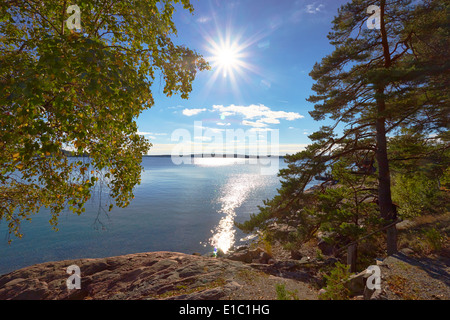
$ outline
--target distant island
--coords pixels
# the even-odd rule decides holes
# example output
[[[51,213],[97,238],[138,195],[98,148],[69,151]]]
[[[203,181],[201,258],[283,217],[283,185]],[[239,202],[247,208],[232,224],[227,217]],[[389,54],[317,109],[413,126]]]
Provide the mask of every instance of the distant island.
[[[192,154],[184,156],[185,155],[180,155],[180,157],[203,158],[243,158],[247,159],[252,158],[258,158],[256,159],[263,158],[261,159],[268,158],[272,158],[270,157],[276,158],[276,157],[280,158],[284,158],[286,156],[268,155],[254,155],[232,154],[213,154],[208,153],[204,154]],[[89,153],[78,154],[75,152],[63,149],[61,149],[61,152],[67,156],[74,157],[88,157]],[[143,155],[143,157],[172,157],[172,155],[168,154],[165,154],[161,155]]]
[[[265,156],[257,155],[252,155],[232,154],[189,154],[191,155],[186,155],[186,157],[197,158],[258,158],[256,159],[263,158],[267,158],[274,157],[284,158],[284,156],[270,155]],[[143,157],[172,157],[172,155],[143,155]],[[180,155],[180,157],[185,157],[182,155]]]

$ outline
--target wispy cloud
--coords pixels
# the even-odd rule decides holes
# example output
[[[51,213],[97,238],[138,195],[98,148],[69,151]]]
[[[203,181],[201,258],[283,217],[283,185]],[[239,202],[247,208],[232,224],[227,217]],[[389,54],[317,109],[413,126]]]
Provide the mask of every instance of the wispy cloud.
[[[202,16],[198,18],[195,20],[199,23],[206,23],[212,20],[212,18],[208,16]]]
[[[138,131],[137,134],[144,136],[148,139],[152,139],[153,140],[157,138],[150,132],[144,132]]]
[[[182,111],[183,115],[191,117],[189,116],[192,116],[197,115],[202,112],[205,112],[206,110],[206,108],[202,108],[204,109],[185,109]]]
[[[201,125],[194,124],[194,129],[199,129],[204,130],[211,133],[221,133],[225,131],[225,129],[218,128],[208,127]]]
[[[242,125],[249,126],[257,128],[264,128],[268,126],[268,124],[264,123],[260,120],[256,121],[252,121],[244,120],[242,121]]]
[[[319,12],[321,12],[324,7],[324,5],[322,4],[313,3],[311,4],[306,5],[305,11],[310,14],[315,14]]]
[[[290,15],[289,20],[294,23],[298,23],[304,20],[306,15],[316,14],[324,11],[325,5],[320,3],[314,2],[309,4],[303,5],[303,2],[301,2],[297,1],[294,8]]]
[[[177,109],[184,108],[184,106],[180,105],[176,105],[178,106],[171,106],[167,108],[169,109]]]
[[[267,40],[262,41],[257,44],[257,46],[259,49],[263,49],[264,50],[270,48],[270,40],[269,40],[265,39]]]
[[[164,133],[150,132],[142,131],[138,131],[137,134],[147,136],[149,135],[154,136],[166,136],[167,134],[168,133]]]

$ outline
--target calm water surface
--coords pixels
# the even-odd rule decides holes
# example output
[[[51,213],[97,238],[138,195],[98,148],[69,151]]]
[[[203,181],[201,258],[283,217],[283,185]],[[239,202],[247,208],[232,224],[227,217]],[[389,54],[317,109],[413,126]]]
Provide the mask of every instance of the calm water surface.
[[[236,164],[234,159],[208,158],[196,158],[193,164],[174,165],[170,157],[144,157],[143,162],[142,184],[135,188],[135,198],[127,208],[114,208],[108,215],[102,214],[98,215],[98,203],[95,199],[86,204],[86,211],[81,217],[65,211],[60,215],[58,231],[53,231],[48,221],[50,217],[49,213],[43,209],[33,217],[31,222],[23,222],[22,229],[24,236],[21,240],[14,237],[11,246],[7,242],[7,228],[4,222],[0,224],[0,275],[36,263],[68,259],[103,257],[150,251],[174,251],[188,253],[198,252],[202,254],[213,251],[216,246],[225,251],[234,244],[239,245],[241,239],[246,236],[234,227],[234,221],[242,222],[248,219],[251,213],[258,213],[257,205],[263,205],[262,201],[273,197],[280,185],[279,178],[275,175],[261,175],[261,164],[250,164],[243,158]],[[284,160],[280,157],[279,162],[280,168],[285,167]]]

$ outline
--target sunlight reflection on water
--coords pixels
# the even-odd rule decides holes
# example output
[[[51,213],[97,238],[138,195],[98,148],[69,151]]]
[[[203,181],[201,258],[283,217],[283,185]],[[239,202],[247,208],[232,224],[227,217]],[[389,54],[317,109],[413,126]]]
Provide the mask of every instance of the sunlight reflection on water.
[[[234,220],[236,216],[236,209],[239,208],[255,189],[263,186],[267,183],[267,179],[263,176],[256,174],[239,174],[231,177],[221,191],[221,195],[217,201],[221,206],[219,212],[225,216],[223,216],[214,230],[212,230],[213,235],[210,239],[210,244],[214,247],[222,250],[225,254],[232,247],[235,241],[235,235]]]

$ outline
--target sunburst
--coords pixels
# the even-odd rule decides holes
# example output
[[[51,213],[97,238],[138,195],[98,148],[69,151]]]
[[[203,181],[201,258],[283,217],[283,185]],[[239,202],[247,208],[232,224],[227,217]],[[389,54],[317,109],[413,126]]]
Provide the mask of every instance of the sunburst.
[[[230,76],[235,79],[236,73],[242,73],[242,68],[246,67],[246,63],[242,60],[244,57],[243,48],[235,43],[230,44],[225,42],[219,44],[215,43],[211,43],[212,46],[209,52],[213,55],[209,59],[212,64],[213,70],[224,77]]]
[[[238,78],[248,78],[248,74],[251,72],[256,72],[256,67],[250,64],[248,61],[250,54],[248,48],[255,42],[250,40],[245,42],[241,41],[241,36],[237,35],[232,38],[232,32],[228,30],[226,36],[222,36],[218,31],[218,38],[207,37],[207,49],[209,56],[205,58],[210,62],[213,71],[213,75],[211,79],[211,83],[215,82],[219,76],[227,79],[233,86],[237,87]]]

